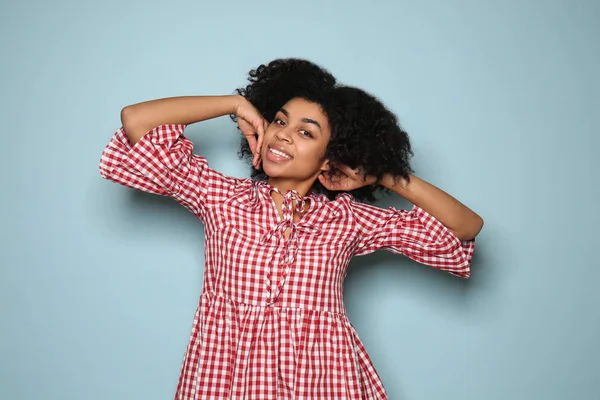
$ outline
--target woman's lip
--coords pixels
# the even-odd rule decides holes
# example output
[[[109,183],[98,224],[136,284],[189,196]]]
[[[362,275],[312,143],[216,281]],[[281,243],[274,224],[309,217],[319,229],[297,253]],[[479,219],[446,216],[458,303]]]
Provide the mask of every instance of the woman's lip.
[[[288,156],[290,159],[293,158],[292,156],[281,148],[276,147],[271,145],[268,145],[267,150],[268,150],[272,149],[280,152]]]
[[[267,150],[266,158],[270,161],[280,163],[280,162],[284,162],[291,161],[292,157],[289,158],[281,156],[276,154],[271,151],[271,147],[268,147]]]

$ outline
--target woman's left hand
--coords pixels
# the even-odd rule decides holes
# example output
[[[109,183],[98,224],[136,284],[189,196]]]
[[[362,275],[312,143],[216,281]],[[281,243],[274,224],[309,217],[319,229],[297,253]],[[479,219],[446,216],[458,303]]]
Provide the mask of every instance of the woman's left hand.
[[[330,178],[329,173],[323,173],[318,176],[320,183],[327,189],[331,191],[351,191],[372,184],[376,182],[376,177],[369,175],[363,178],[363,175],[360,171],[360,169],[352,169],[345,165],[338,165],[336,166],[340,173]]]

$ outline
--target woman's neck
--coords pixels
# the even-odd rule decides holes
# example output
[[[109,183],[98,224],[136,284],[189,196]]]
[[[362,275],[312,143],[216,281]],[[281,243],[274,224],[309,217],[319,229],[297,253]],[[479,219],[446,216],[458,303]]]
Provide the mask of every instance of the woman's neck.
[[[308,195],[312,191],[312,187],[314,183],[314,180],[312,181],[297,182],[297,181],[282,180],[275,178],[269,178],[268,183],[272,186],[276,188],[284,195],[289,191],[293,190],[297,192],[300,196],[304,197]]]

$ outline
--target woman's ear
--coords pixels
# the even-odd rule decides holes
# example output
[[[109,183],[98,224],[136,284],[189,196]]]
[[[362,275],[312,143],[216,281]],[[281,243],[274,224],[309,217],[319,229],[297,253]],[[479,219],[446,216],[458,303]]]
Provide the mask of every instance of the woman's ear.
[[[320,169],[322,173],[323,172],[329,171],[331,170],[330,163],[328,159],[324,160],[322,165]]]

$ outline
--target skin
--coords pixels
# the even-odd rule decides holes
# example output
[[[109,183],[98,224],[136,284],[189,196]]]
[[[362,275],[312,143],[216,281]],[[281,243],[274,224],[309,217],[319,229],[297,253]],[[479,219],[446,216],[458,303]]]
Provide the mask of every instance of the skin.
[[[305,196],[311,189],[318,176],[322,173],[329,170],[327,161],[324,156],[326,148],[331,136],[328,119],[321,110],[320,106],[302,99],[293,99],[282,107],[266,130],[259,153],[264,172],[269,176],[268,182],[273,186],[277,187],[283,194],[292,189]],[[290,155],[290,159],[278,157],[271,152],[272,148],[281,150]]]
[[[381,180],[380,184],[426,211],[437,219],[461,240],[470,240],[476,237],[482,229],[484,222],[480,216],[456,199],[441,189],[413,175],[409,176],[409,182],[403,179],[396,179],[392,176],[387,175]],[[353,170],[347,167],[341,167],[345,176],[331,182],[322,175],[318,178],[328,190],[352,190],[375,182],[375,178],[370,176],[364,180],[357,170]]]
[[[254,155],[253,164],[256,169],[262,163],[270,184],[284,194],[294,189],[302,196],[307,196],[317,178],[328,189],[334,191],[344,190],[349,191],[375,182],[375,178],[368,175],[365,179],[356,171],[344,166],[339,166],[344,175],[333,180],[328,178],[328,161],[324,156],[331,134],[328,119],[319,106],[303,99],[292,99],[282,107],[273,121],[265,121],[257,110],[241,95],[226,96],[187,96],[153,100],[125,107],[121,113],[122,123],[131,144],[135,144],[147,132],[157,126],[165,124],[190,124],[225,115],[234,114],[238,117],[238,124],[242,133],[247,139]],[[461,240],[474,239],[484,226],[482,218],[455,198],[433,185],[415,176],[411,176],[409,182],[386,175],[379,183],[431,214]],[[278,158],[270,152],[270,148],[278,148],[291,156],[291,160]],[[272,195],[281,215],[282,198],[274,191]]]

